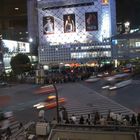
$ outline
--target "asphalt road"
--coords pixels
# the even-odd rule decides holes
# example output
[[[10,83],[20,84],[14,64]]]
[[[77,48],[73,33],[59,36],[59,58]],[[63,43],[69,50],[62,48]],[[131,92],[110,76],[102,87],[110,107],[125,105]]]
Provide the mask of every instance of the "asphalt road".
[[[138,80],[132,82],[134,83],[126,87],[116,90],[112,91],[102,90],[101,87],[103,83],[100,81],[92,83],[86,83],[83,81],[79,83],[69,83],[57,85],[59,96],[64,97],[65,97],[66,101],[65,107],[68,108],[69,114],[71,114],[75,112],[79,114],[85,113],[85,115],[89,113],[94,109],[101,109],[102,113],[106,114],[108,109],[112,109],[108,107],[110,106],[111,104],[115,111],[120,111],[125,113],[130,112],[132,110],[136,112],[140,112],[140,81]],[[41,95],[35,94],[35,92],[38,87],[38,85],[24,84],[19,84],[11,87],[1,88],[0,89],[0,96],[9,96],[10,98],[9,102],[2,106],[0,106],[2,110],[12,110],[16,116],[18,120],[24,123],[26,123],[29,121],[33,121],[38,119],[38,110],[34,109],[33,106],[35,104],[46,99],[48,95],[45,94]],[[56,117],[56,109],[51,109],[53,110],[46,110],[45,114],[46,120],[52,120],[55,115]]]
[[[107,90],[102,90],[101,88],[103,84],[102,80],[100,80],[100,81],[92,83],[88,83],[82,82],[82,84],[96,91],[102,95],[113,100],[122,105],[126,107],[131,109],[136,112],[140,112],[140,80],[133,80],[132,84],[122,88],[115,90],[111,91]]]

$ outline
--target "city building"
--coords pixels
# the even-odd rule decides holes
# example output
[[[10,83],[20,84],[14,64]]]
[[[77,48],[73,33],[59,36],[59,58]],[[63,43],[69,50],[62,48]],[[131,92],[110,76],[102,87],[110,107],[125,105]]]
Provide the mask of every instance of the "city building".
[[[17,0],[1,0],[0,9],[0,74],[5,71],[4,60],[4,55],[5,51],[3,39],[11,40],[22,41],[24,42],[28,40],[27,23],[27,4],[26,0],[20,0],[20,2]]]
[[[136,32],[127,34],[123,34],[117,35],[113,37],[112,38],[112,53],[113,59],[121,60],[125,60],[138,58],[139,60],[140,56],[140,32],[138,31]]]
[[[30,58],[31,62],[33,62],[37,61],[36,53],[37,47],[35,49],[34,46],[32,44],[32,40],[29,38],[28,33],[28,25],[27,6],[27,0],[18,0],[1,0],[0,9],[0,34],[1,38],[0,43],[0,76],[2,72],[11,70],[10,63],[11,57],[16,55],[18,53],[26,53]]]
[[[2,35],[0,35],[0,76],[4,71],[4,67],[3,54],[3,46],[2,48],[3,44],[2,39]]]
[[[19,0],[1,0],[0,9],[0,34],[2,34],[4,40],[5,39],[9,40],[24,41],[28,42],[28,38],[27,21],[27,0],[20,0],[20,3]]]
[[[29,22],[28,27],[29,31],[29,35],[33,40],[33,41],[39,38],[38,43],[38,51],[39,63],[43,65],[55,63],[59,64],[60,63],[86,63],[90,61],[109,59],[110,60],[112,56],[111,52],[111,48],[110,37],[116,34],[116,9],[115,0],[37,0],[39,1],[32,0],[28,0],[28,18]]]

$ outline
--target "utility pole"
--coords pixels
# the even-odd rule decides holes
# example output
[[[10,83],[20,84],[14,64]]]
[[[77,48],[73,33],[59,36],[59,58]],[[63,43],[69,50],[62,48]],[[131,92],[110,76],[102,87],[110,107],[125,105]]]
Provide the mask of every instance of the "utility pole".
[[[57,107],[56,105],[57,111],[57,123],[59,123],[59,109],[58,96],[58,92],[56,87],[54,83],[53,86],[55,90],[56,98],[56,103]]]
[[[3,55],[4,51],[3,48],[2,35],[0,33],[0,75],[4,72],[4,68]]]

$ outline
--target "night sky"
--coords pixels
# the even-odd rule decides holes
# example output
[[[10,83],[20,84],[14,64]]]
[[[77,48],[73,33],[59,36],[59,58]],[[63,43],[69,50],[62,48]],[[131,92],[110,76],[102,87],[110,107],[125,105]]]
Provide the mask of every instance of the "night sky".
[[[129,21],[131,24],[131,28],[135,28],[140,27],[140,0],[116,0],[117,12],[117,22],[124,22]]]

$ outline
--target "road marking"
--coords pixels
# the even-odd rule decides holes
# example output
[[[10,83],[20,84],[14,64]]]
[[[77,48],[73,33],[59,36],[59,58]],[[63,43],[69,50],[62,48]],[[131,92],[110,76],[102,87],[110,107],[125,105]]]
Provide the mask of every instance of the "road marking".
[[[83,91],[80,93],[73,93],[75,94],[75,98],[74,98],[67,93],[68,95],[65,95],[65,92],[63,96],[67,96],[65,97],[68,98],[68,102],[64,105],[66,108],[68,112],[69,116],[72,116],[70,115],[74,114],[79,118],[81,114],[82,115],[86,117],[87,115],[93,113],[93,111],[97,111],[102,115],[107,116],[109,110],[111,110],[115,113],[122,113],[122,115],[126,115],[126,114],[130,115],[134,113],[135,115],[135,112],[128,108],[108,98],[104,96],[92,89],[88,87],[81,84],[77,83],[78,84],[74,86],[78,87],[79,86],[82,91],[83,88]],[[80,97],[76,99],[76,96],[81,96],[81,99]],[[73,85],[69,88],[74,88]],[[84,89],[86,93],[84,94]],[[78,90],[77,92],[79,92]]]

